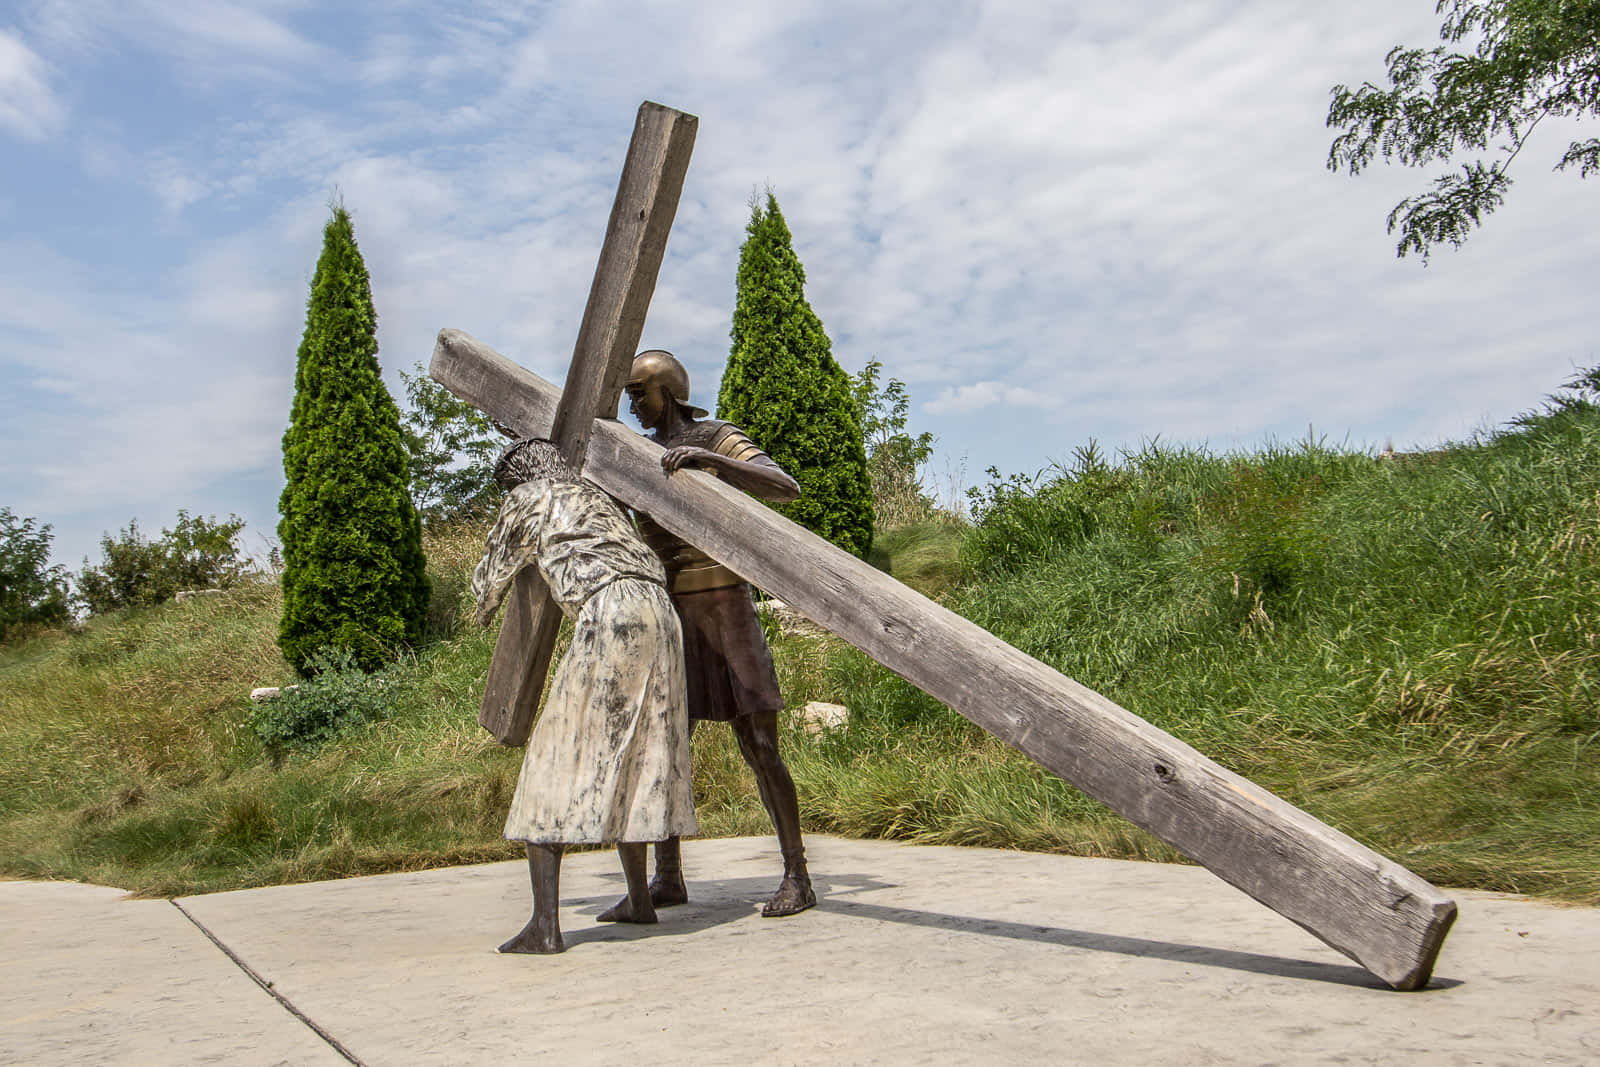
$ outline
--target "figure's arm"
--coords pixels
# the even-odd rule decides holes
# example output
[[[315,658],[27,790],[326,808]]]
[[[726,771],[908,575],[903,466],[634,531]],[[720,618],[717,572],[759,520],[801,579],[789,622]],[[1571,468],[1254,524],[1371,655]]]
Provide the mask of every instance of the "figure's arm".
[[[475,620],[479,626],[486,627],[492,623],[496,611],[504,600],[518,572],[531,566],[538,573],[534,565],[537,548],[537,525],[529,522],[528,517],[516,498],[508,497],[487,540],[486,551],[473,573],[471,586],[476,602]]]
[[[764,452],[748,460],[736,459],[698,446],[680,446],[667,450],[662,457],[662,468],[669,473],[686,466],[711,471],[730,484],[761,499],[778,503],[785,503],[797,499],[801,493],[798,483]]]

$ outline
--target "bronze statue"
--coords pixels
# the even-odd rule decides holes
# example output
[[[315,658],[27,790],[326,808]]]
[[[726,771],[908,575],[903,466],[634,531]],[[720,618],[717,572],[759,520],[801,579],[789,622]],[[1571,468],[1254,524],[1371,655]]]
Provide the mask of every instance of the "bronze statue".
[[[740,577],[653,522],[646,514],[637,515],[640,531],[665,565],[669,589],[683,628],[690,728],[700,721],[728,721],[757,782],[760,796],[777,833],[784,862],[784,881],[762,909],[765,917],[792,915],[815,905],[815,898],[805,862],[796,792],[791,775],[779,756],[777,718],[783,704],[770,652],[755,614],[750,588]],[[709,412],[689,404],[689,378],[683,365],[667,351],[651,350],[637,355],[626,387],[632,413],[665,451],[660,462],[668,473],[686,467],[706,470],[734,486],[768,501],[787,502],[799,496],[799,485],[735,425],[705,417]],[[656,844],[656,873],[649,894],[657,907],[687,902],[677,834]]]
[[[532,916],[522,931],[499,947],[501,952],[552,953],[564,951],[558,916],[560,863],[565,846],[580,843],[616,843],[629,893],[600,920],[649,924],[657,921],[646,876],[646,843],[695,831],[681,628],[669,598],[663,566],[612,498],[574,473],[551,442],[529,438],[506,447],[494,476],[509,491],[472,579],[479,625],[488,625],[519,571],[535,566],[564,614],[574,620],[573,640],[556,673],[544,710],[529,738],[503,836],[526,843],[533,898]]]

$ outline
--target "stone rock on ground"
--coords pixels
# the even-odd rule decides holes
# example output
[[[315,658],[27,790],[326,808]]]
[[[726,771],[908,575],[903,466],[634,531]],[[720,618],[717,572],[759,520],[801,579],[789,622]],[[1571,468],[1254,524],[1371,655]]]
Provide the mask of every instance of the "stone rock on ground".
[[[849,709],[843,705],[818,701],[807,702],[800,713],[802,727],[807,734],[816,736],[831,730],[845,728],[849,723]]]
[[[261,702],[273,699],[285,692],[297,689],[297,684],[283,687],[258,687],[251,690],[249,697],[253,702]]]

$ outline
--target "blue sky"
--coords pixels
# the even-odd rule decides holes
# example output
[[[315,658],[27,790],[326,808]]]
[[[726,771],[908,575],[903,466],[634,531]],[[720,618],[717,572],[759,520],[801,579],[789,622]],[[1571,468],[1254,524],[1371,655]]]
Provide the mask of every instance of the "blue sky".
[[[1424,447],[1504,423],[1600,359],[1592,315],[1600,245],[1592,220],[1598,184],[1548,170],[1578,127],[1545,125],[1518,161],[1510,200],[1462,250],[1397,261],[1383,219],[1396,199],[1425,187],[1426,174],[1380,167],[1357,179],[1326,171],[1328,89],[1379,77],[1390,46],[1435,42],[1433,1],[1118,3],[610,3],[353,4],[23,0],[0,9],[0,504],[54,526],[56,558],[73,568],[133,517],[152,534],[174,522],[177,510],[246,518],[245,547],[259,553],[275,533],[283,432],[308,287],[335,188],[352,211],[379,313],[380,362],[397,397],[398,371],[427,360],[438,328],[460,327],[557,382],[569,359],[637,104],[649,98],[699,115],[699,137],[643,341],[680,354],[699,400],[712,400],[727,351],[736,262],[752,192],[771,184],[808,272],[807,294],[848,371],[874,358],[911,388],[913,429],[939,437],[931,473],[943,491],[984,481],[985,467],[1032,473],[1093,437],[1114,452],[1152,438],[1231,449],[1316,435],[1357,447]]]

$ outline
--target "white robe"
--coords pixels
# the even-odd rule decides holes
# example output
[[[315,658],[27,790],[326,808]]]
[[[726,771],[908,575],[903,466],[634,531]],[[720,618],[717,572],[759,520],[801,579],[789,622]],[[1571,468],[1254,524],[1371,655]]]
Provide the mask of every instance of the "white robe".
[[[507,497],[471,583],[482,614],[492,611],[504,598],[518,571],[536,565],[559,606],[576,623],[571,646],[557,669],[548,699],[529,739],[504,832],[506,839],[551,844],[642,842],[695,833],[681,629],[666,589],[661,565],[610,497],[592,484],[536,481],[517,486]]]

